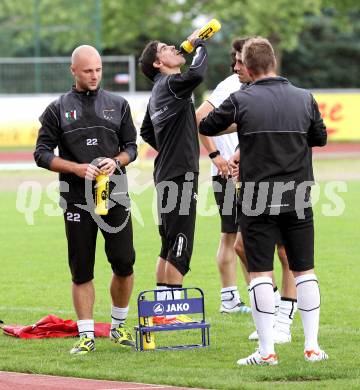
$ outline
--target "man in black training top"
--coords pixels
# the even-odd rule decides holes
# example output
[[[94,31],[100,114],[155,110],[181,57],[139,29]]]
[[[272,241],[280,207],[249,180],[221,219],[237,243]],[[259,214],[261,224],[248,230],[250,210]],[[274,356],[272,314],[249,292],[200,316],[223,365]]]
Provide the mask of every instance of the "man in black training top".
[[[253,82],[246,90],[235,92],[201,122],[199,128],[201,134],[212,136],[228,128],[232,123],[236,123],[240,147],[240,176],[242,181],[238,206],[240,224],[251,281],[249,287],[253,316],[259,339],[259,348],[247,358],[237,360],[239,365],[273,365],[279,363],[274,350],[274,315],[275,307],[272,281],[273,259],[275,244],[280,232],[282,236],[290,268],[294,274],[297,291],[298,309],[301,315],[305,337],[304,360],[312,362],[326,360],[329,356],[318,346],[318,335],[320,304],[320,296],[317,278],[314,273],[314,233],[313,216],[310,199],[310,188],[314,181],[311,146],[322,146],[326,144],[327,133],[316,102],[310,92],[293,86],[288,80],[276,75],[276,61],[273,49],[268,40],[259,37],[249,39],[245,44],[242,51],[242,60]]]
[[[145,48],[139,61],[142,72],[154,83],[152,94],[147,107],[147,111],[141,127],[141,137],[158,152],[154,165],[154,181],[156,186],[158,202],[159,228],[162,245],[156,268],[157,296],[159,300],[172,299],[179,299],[181,295],[176,289],[182,287],[183,277],[189,270],[189,266],[192,253],[195,223],[199,165],[199,145],[194,107],[191,96],[195,88],[202,82],[207,66],[207,52],[203,41],[198,39],[196,30],[188,39],[194,45],[196,52],[188,71],[181,73],[180,67],[186,63],[184,56],[174,47],[158,41],[151,41]],[[170,322],[176,320],[170,316],[153,318],[157,323]],[[177,321],[188,320],[183,316],[178,316]],[[168,293],[160,291],[165,289],[173,289]]]
[[[121,97],[99,88],[102,74],[102,60],[96,49],[90,46],[84,45],[76,48],[72,54],[71,72],[76,83],[71,90],[49,105],[40,118],[41,123],[34,156],[38,166],[60,173],[60,202],[64,210],[65,227],[68,246],[68,259],[73,281],[72,287],[73,303],[78,319],[77,323],[80,337],[70,352],[74,354],[85,354],[95,350],[93,309],[95,296],[93,283],[96,241],[98,225],[105,239],[105,251],[113,272],[110,288],[112,302],[110,339],[122,346],[134,346],[134,341],[130,333],[124,326],[133,285],[133,267],[135,256],[129,201],[124,167],[137,157],[136,134],[128,102]],[[115,205],[111,207],[106,216],[95,216],[92,196],[94,179],[101,173],[113,175],[110,184],[111,198]],[[59,157],[54,155],[55,147],[59,147]],[[105,158],[99,163],[95,160],[100,157]]]

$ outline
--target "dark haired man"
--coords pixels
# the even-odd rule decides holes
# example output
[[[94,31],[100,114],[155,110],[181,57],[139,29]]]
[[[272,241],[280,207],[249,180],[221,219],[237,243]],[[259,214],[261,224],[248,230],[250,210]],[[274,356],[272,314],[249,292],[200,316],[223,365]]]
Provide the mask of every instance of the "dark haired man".
[[[238,227],[236,221],[236,206],[235,185],[230,174],[228,161],[233,154],[238,144],[238,138],[236,132],[215,137],[208,137],[200,134],[200,140],[206,149],[212,162],[211,167],[211,172],[215,199],[219,210],[221,221],[221,234],[219,246],[217,254],[217,261],[221,282],[221,302],[219,312],[228,314],[237,313],[250,313],[251,309],[242,301],[237,285],[237,258],[234,246]],[[242,39],[235,39],[232,44],[231,59],[232,59],[231,68],[233,74],[218,84],[212,93],[200,106],[196,111],[197,123],[215,108],[219,106],[230,94],[246,87],[251,80],[244,66],[237,58],[241,53],[242,48],[247,38]],[[246,260],[244,255],[240,256],[241,264],[247,285],[250,283],[249,275],[246,269]]]
[[[192,94],[194,90],[201,82],[207,67],[207,53],[203,41],[198,38],[196,30],[188,39],[195,48],[195,55],[190,66],[186,72],[181,73],[181,68],[186,62],[184,56],[175,47],[162,42],[154,41],[148,43],[142,53],[139,63],[143,74],[154,82],[152,93],[141,128],[141,135],[145,142],[151,145],[158,153],[154,163],[154,181],[156,186],[158,201],[159,229],[162,245],[156,268],[156,278],[159,299],[175,299],[179,298],[184,276],[188,271],[193,248],[193,241],[195,225],[196,205],[199,165],[199,145],[194,107],[192,99]],[[165,289],[171,289],[171,294],[161,293]],[[169,321],[174,319],[161,317],[160,321]],[[154,319],[159,322],[159,318]]]
[[[218,134],[228,128],[232,123],[236,123],[240,147],[240,174],[242,182],[238,206],[239,218],[251,280],[250,285],[250,296],[253,316],[259,337],[259,348],[247,358],[237,360],[239,365],[274,365],[278,363],[274,348],[273,320],[275,308],[272,279],[274,247],[280,231],[283,239],[290,267],[295,277],[297,292],[298,308],[301,314],[305,337],[304,360],[314,362],[328,359],[327,354],[318,346],[318,335],[320,304],[320,295],[317,278],[314,273],[314,232],[313,217],[310,199],[310,187],[314,180],[313,176],[311,146],[325,146],[327,137],[326,130],[317,105],[311,93],[293,86],[285,79],[276,75],[276,61],[273,49],[268,40],[259,37],[250,39],[245,43],[242,53],[242,59],[253,82],[246,90],[233,93],[220,107],[209,114],[200,124],[200,133],[210,136]]]
[[[250,282],[249,274],[246,269],[247,264],[242,235],[236,220],[236,201],[234,179],[238,177],[238,163],[240,156],[238,145],[238,138],[236,132],[213,137],[208,137],[200,134],[200,139],[212,158],[212,175],[215,199],[218,206],[221,220],[221,235],[217,258],[222,287],[220,313],[247,313],[251,311],[241,300],[237,285],[237,263],[236,254],[240,259],[245,280],[248,286]],[[291,341],[291,333],[290,329],[296,310],[296,291],[294,278],[289,268],[284,246],[277,242],[277,250],[282,268],[282,294],[280,295],[273,278],[276,313],[276,318],[274,328],[274,343],[286,343]],[[248,38],[240,38],[233,41],[231,54],[232,60],[231,69],[235,73],[221,82],[207,99],[198,109],[196,113],[198,122],[222,103],[231,93],[247,88],[252,81],[241,58],[242,49]],[[258,340],[257,330],[250,334],[249,340]],[[235,160],[237,161],[237,165],[233,166]],[[234,177],[227,177],[230,173]]]

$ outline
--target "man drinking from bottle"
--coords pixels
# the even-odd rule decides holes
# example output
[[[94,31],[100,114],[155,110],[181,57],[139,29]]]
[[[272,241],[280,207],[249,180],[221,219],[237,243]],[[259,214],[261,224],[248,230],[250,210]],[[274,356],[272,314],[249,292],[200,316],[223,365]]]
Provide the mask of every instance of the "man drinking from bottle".
[[[158,41],[151,41],[144,49],[140,59],[140,67],[145,76],[155,83],[152,92],[141,128],[141,137],[158,152],[154,165],[154,180],[157,192],[159,223],[159,228],[162,244],[156,267],[156,278],[158,293],[158,299],[179,299],[184,275],[188,272],[193,248],[199,167],[199,145],[194,106],[191,96],[195,88],[202,82],[207,66],[207,53],[203,40],[198,38],[197,30],[187,40],[195,47],[196,53],[187,72],[181,73],[181,68],[186,61],[183,55],[174,46]],[[168,321],[179,320],[169,317],[160,320]],[[169,293],[160,291],[165,289],[170,289]],[[154,323],[160,319],[154,317]]]

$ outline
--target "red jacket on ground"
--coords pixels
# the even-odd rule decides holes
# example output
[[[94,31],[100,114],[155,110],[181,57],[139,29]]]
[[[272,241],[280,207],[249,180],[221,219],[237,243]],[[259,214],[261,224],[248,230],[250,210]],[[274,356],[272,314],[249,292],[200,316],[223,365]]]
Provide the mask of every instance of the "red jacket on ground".
[[[15,337],[27,339],[44,338],[52,338],[75,337],[79,335],[76,321],[70,320],[72,319],[64,320],[54,315],[47,315],[33,325],[26,326],[18,325],[7,325],[3,326],[4,334]],[[110,330],[110,323],[95,323],[95,337],[108,337]]]

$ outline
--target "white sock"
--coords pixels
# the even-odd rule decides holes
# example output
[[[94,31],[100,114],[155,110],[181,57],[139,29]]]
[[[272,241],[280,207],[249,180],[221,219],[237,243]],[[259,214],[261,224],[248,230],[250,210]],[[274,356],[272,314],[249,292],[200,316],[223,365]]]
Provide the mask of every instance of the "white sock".
[[[125,307],[126,308],[121,308],[113,306],[112,305],[111,314],[111,329],[112,329],[116,328],[125,323],[128,314],[129,308],[129,306]]]
[[[94,320],[92,319],[86,319],[84,320],[78,320],[77,323],[79,335],[80,337],[84,337],[84,336],[88,338],[94,339]]]
[[[259,351],[262,356],[267,356],[270,354],[274,354],[274,336],[273,332],[275,307],[272,280],[270,277],[257,277],[250,282],[249,288],[250,288],[249,292],[252,309],[252,314],[258,334],[259,340]]]
[[[236,306],[240,303],[240,295],[237,286],[232,286],[228,287],[225,287],[221,289],[221,302],[224,307],[230,309]]]
[[[315,274],[305,274],[295,278],[297,293],[298,310],[300,311],[305,337],[305,350],[312,350],[319,351],[318,340],[318,334],[320,310],[320,293],[317,279]]]
[[[167,287],[172,289],[168,293],[168,300],[177,300],[181,299],[181,295],[182,291],[172,287]]]
[[[290,333],[290,327],[293,321],[294,315],[297,309],[297,304],[296,300],[288,298],[281,298],[279,309],[278,313],[275,318],[275,327],[276,329],[286,333]]]
[[[275,287],[273,291],[274,291],[275,308],[275,315],[277,315],[277,312],[278,314],[281,298],[281,296],[279,291],[277,287]]]
[[[156,295],[156,300],[163,301],[167,299],[167,296],[168,292],[166,291],[161,291],[169,288],[165,285],[157,285],[156,290],[157,290]]]
[[[181,299],[182,292],[183,291],[178,289],[183,287],[181,286],[183,285],[167,285],[167,288],[172,290],[167,292],[169,293],[168,294],[167,299],[168,301]],[[176,315],[169,314],[165,316],[168,319],[172,319],[176,318]]]

